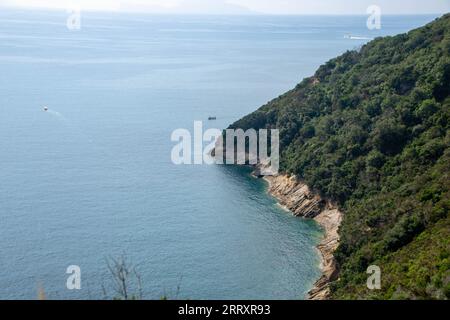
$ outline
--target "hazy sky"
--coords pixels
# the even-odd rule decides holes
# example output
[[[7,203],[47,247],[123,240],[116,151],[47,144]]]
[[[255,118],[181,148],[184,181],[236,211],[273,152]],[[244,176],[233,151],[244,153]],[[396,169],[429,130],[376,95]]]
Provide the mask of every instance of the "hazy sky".
[[[72,4],[78,4],[82,10],[99,10],[151,12],[170,13],[251,13],[249,12],[280,14],[366,14],[367,7],[371,5],[378,5],[385,14],[443,13],[450,12],[450,0],[0,0],[0,6],[35,8],[67,9]]]

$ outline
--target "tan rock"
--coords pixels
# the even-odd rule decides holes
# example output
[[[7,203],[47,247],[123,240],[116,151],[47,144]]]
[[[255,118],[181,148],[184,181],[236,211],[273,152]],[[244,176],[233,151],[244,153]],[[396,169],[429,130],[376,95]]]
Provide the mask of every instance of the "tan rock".
[[[309,292],[309,299],[316,300],[328,299],[330,295],[329,283],[337,278],[339,270],[335,259],[333,255],[339,244],[339,237],[338,230],[342,220],[342,214],[336,205],[329,201],[324,200],[317,194],[311,191],[309,187],[295,176],[281,175],[275,176],[267,176],[263,178],[269,183],[269,193],[275,197],[280,203],[280,204],[288,209],[296,216],[313,219],[324,229],[324,237],[317,247],[321,255],[322,261],[321,263],[322,275]]]

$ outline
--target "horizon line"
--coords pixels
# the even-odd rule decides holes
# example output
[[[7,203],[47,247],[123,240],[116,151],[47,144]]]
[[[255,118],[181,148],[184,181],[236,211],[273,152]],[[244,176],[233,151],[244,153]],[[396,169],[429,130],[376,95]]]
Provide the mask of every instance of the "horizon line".
[[[125,10],[91,9],[81,9],[82,12],[98,13],[129,14],[138,14],[142,15],[146,14],[151,15],[186,15],[219,16],[367,16],[367,13],[272,13],[252,11],[240,13],[233,13],[229,12],[221,13],[212,12],[208,13],[204,12],[167,12],[149,11]],[[25,11],[41,11],[60,12],[62,11],[67,12],[69,9],[49,7],[32,7],[0,5],[0,7],[8,10]],[[383,16],[413,16],[436,15],[444,15],[450,13],[450,12],[427,12],[423,13],[383,13]]]

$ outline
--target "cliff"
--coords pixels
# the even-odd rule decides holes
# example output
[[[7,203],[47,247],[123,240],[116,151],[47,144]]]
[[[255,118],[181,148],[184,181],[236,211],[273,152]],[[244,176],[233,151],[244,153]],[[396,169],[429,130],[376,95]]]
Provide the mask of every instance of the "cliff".
[[[280,171],[289,175],[270,178],[271,193],[295,214],[315,219],[324,226],[326,237],[319,247],[323,256],[324,274],[311,293],[312,298],[329,297],[335,299],[435,299],[450,298],[450,142],[450,13],[408,33],[374,39],[358,50],[347,52],[325,63],[312,76],[301,81],[296,87],[232,124],[229,129],[279,129]],[[371,290],[366,286],[368,266],[377,265],[382,269],[381,290]],[[337,204],[344,214],[337,217],[333,203]],[[327,226],[340,225],[339,230]],[[340,273],[337,279],[336,260]]]
[[[321,255],[322,261],[321,263],[322,275],[309,293],[309,299],[317,300],[328,299],[330,296],[329,283],[335,280],[338,274],[338,267],[333,254],[338,246],[339,242],[339,236],[338,231],[342,218],[342,214],[339,210],[336,205],[324,200],[318,195],[312,192],[307,185],[298,180],[295,176],[281,175],[276,176],[268,176],[264,178],[269,184],[269,193],[278,199],[279,203],[291,211],[295,216],[314,219],[324,230],[324,238],[317,247]]]

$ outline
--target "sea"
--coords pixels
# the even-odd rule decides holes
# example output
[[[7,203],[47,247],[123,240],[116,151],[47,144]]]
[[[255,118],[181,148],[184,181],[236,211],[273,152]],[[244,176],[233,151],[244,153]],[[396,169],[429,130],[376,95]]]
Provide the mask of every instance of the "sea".
[[[124,259],[129,272],[129,294],[147,299],[304,299],[321,272],[319,255],[315,247],[323,235],[321,228],[313,221],[294,217],[267,194],[267,183],[251,176],[249,168],[217,165],[175,165],[170,154],[176,143],[170,138],[177,128],[193,132],[194,121],[201,121],[204,128],[222,129],[290,89],[328,60],[348,50],[357,50],[372,38],[402,33],[431,21],[437,16],[382,16],[381,29],[367,29],[367,16],[175,15],[155,15],[136,13],[80,12],[79,29],[70,24],[71,14],[65,11],[19,10],[0,8],[0,299],[111,299],[120,297],[110,270]],[[79,277],[79,286],[74,286],[73,275]]]

